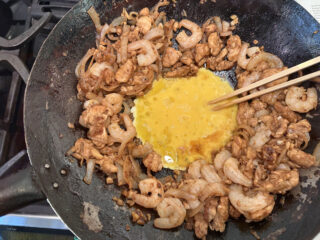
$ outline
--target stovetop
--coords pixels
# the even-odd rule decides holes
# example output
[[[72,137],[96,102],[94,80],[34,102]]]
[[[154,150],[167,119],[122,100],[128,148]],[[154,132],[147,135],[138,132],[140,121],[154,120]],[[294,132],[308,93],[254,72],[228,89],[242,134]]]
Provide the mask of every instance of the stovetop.
[[[23,126],[23,101],[25,86],[30,71],[40,48],[43,42],[53,27],[78,0],[0,0],[0,180],[11,173],[26,167],[29,161],[26,149]],[[16,229],[20,227],[24,229],[47,229],[46,232],[50,229],[55,231],[68,229],[45,200],[20,209],[14,212],[0,218],[0,239],[2,239],[2,229]]]

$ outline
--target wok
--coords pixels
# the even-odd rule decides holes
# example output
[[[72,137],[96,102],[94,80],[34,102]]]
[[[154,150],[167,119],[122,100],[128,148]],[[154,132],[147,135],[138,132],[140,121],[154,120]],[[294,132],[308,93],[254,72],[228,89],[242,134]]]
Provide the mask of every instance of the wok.
[[[103,20],[109,23],[120,14],[124,7],[129,11],[153,6],[158,0],[126,0],[118,1],[84,0],[74,6],[54,28],[41,48],[30,75],[25,96],[24,119],[27,148],[32,167],[23,170],[0,181],[0,206],[1,214],[7,213],[16,207],[45,197],[56,212],[74,233],[82,239],[190,239],[194,239],[194,233],[186,230],[182,227],[167,231],[155,229],[151,221],[143,227],[131,223],[129,210],[125,207],[117,207],[112,200],[112,196],[120,196],[120,190],[117,186],[105,184],[103,176],[96,173],[90,186],[82,181],[86,169],[78,167],[77,161],[71,161],[65,154],[74,143],[76,139],[85,134],[81,129],[72,130],[67,127],[67,122],[76,123],[81,112],[81,104],[76,97],[76,87],[77,81],[74,72],[77,63],[89,48],[95,46],[95,28],[86,11],[93,5]],[[218,0],[200,5],[198,0],[178,0],[175,8],[170,5],[165,8],[168,18],[182,19],[181,12],[186,9],[188,18],[198,23],[203,23],[208,17],[216,15],[228,20],[230,15],[235,14],[239,16],[240,24],[236,32],[244,41],[251,42],[255,39],[268,51],[279,56],[287,66],[292,66],[320,55],[320,34],[313,34],[320,26],[301,6],[290,0]],[[248,224],[242,220],[229,220],[225,233],[210,232],[207,239],[254,239],[250,231],[255,230],[260,237],[267,239],[312,239],[320,230],[320,197],[320,171],[316,168],[301,171],[301,185],[286,195],[284,206],[277,204],[272,215],[262,222]],[[319,107],[309,119],[312,125],[311,141],[307,151],[312,152],[320,136],[319,119]],[[99,210],[98,216],[91,213],[90,224],[84,223],[84,206]],[[99,224],[93,225],[98,218],[103,228],[99,231]],[[127,224],[131,227],[130,231],[124,230]],[[171,174],[168,170],[164,174]]]

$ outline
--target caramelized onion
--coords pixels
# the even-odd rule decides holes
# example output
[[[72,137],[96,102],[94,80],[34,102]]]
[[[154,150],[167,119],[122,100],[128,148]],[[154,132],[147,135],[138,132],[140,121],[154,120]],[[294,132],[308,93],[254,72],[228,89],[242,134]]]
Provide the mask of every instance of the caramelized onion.
[[[75,69],[75,76],[76,74],[77,78],[79,78],[84,74],[85,74],[86,71],[85,66],[86,68],[86,64],[91,57],[93,56],[95,49],[91,48],[93,49],[89,49],[87,52],[78,63]]]
[[[94,8],[92,6],[87,12],[91,18],[95,26],[98,33],[100,33],[100,32],[102,28],[99,15],[98,14]]]
[[[143,38],[147,40],[152,40],[163,37],[164,35],[164,30],[160,27],[157,27],[153,28],[147,32]]]

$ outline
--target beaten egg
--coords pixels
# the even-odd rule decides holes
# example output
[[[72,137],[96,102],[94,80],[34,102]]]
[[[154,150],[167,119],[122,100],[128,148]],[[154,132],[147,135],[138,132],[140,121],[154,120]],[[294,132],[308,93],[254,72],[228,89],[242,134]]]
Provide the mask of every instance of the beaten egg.
[[[229,141],[236,126],[236,121],[237,107],[233,106],[217,111],[211,111],[212,106],[208,105],[208,101],[233,91],[229,83],[215,75],[210,71],[203,68],[198,71],[197,76],[186,78],[169,78],[171,79],[160,78],[154,82],[151,90],[143,96],[135,99],[135,106],[132,110],[134,117],[134,125],[137,131],[137,136],[142,142],[151,144],[156,152],[162,156],[163,167],[174,169],[185,170],[190,163],[198,159],[204,159],[211,163],[211,158],[212,152],[217,152]]]

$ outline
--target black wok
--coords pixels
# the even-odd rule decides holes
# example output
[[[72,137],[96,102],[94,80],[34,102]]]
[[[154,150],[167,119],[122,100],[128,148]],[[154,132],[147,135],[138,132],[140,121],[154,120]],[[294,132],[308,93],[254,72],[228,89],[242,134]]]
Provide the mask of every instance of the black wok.
[[[152,221],[143,227],[131,224],[130,213],[126,207],[116,207],[112,199],[113,195],[120,196],[120,191],[116,186],[106,185],[103,177],[98,174],[94,176],[92,184],[88,186],[82,181],[86,168],[79,168],[76,161],[71,162],[65,154],[79,136],[83,136],[84,132],[80,130],[72,130],[67,127],[68,122],[77,122],[81,109],[81,104],[76,97],[76,78],[74,72],[77,63],[87,50],[95,45],[95,27],[86,12],[92,5],[99,13],[102,21],[110,22],[121,13],[123,6],[129,11],[153,6],[158,0],[119,1],[83,0],[76,5],[56,26],[50,34],[41,49],[34,65],[27,85],[24,114],[27,147],[33,170],[26,170],[18,173],[20,182],[15,182],[18,176],[12,176],[8,179],[1,180],[0,206],[2,215],[18,205],[21,206],[27,202],[46,197],[55,211],[76,235],[83,239],[194,239],[194,233],[186,230],[182,227],[168,231],[153,228]],[[240,23],[237,32],[244,41],[252,42],[256,38],[265,50],[279,56],[287,66],[292,66],[314,57],[320,55],[320,34],[313,34],[320,26],[302,7],[290,0],[218,0],[214,3],[209,1],[201,6],[198,0],[178,0],[174,9],[171,5],[165,8],[169,18],[181,19],[181,10],[186,10],[188,18],[202,24],[208,17],[216,15],[228,20],[230,15],[235,14],[239,16]],[[277,204],[272,215],[260,223],[248,224],[241,220],[229,220],[225,233],[210,232],[207,239],[255,239],[249,231],[254,230],[263,239],[312,239],[320,230],[320,197],[320,171],[315,168],[301,172],[302,185],[287,195],[284,205]],[[83,222],[84,202],[89,203],[99,208],[98,218],[102,225],[102,230],[98,232],[93,231]],[[310,119],[312,126],[311,142],[307,151],[312,152],[320,136],[319,119],[316,114]],[[132,228],[129,232],[125,230],[126,223]],[[22,181],[22,177],[29,177],[29,180]],[[310,114],[320,113],[318,109]],[[18,191],[13,187],[20,187]]]

